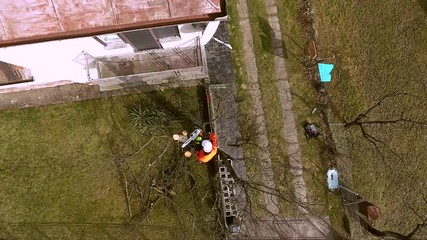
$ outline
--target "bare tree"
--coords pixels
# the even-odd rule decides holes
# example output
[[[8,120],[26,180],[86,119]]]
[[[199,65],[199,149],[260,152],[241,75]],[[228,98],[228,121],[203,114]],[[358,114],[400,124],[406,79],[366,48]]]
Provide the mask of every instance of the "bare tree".
[[[393,99],[397,99],[404,97],[419,98],[419,96],[414,95],[410,93],[398,92],[395,92],[384,95],[378,101],[371,106],[365,111],[359,114],[351,120],[344,119],[344,127],[347,128],[358,127],[362,135],[375,149],[381,156],[383,160],[383,162],[387,164],[385,153],[385,151],[389,151],[391,153],[400,160],[404,161],[401,155],[394,149],[385,141],[380,136],[376,135],[370,131],[371,127],[379,127],[387,125],[393,125],[397,128],[403,125],[416,125],[422,128],[427,126],[427,122],[417,120],[407,116],[406,109],[401,109],[399,114],[396,116],[388,117],[384,117],[380,115],[373,113],[377,110],[381,108],[389,101]]]
[[[397,239],[404,240],[408,240],[417,238],[418,239],[417,235],[422,229],[427,227],[427,215],[423,216],[418,212],[407,202],[406,201],[406,206],[410,209],[419,220],[420,221],[409,233],[405,235],[398,232],[392,231],[382,231],[375,228],[371,226],[371,225],[367,220],[362,217],[360,217],[361,225],[370,233],[376,236],[380,237],[384,237]],[[427,204],[427,200],[424,195],[422,197],[424,201],[424,204]]]

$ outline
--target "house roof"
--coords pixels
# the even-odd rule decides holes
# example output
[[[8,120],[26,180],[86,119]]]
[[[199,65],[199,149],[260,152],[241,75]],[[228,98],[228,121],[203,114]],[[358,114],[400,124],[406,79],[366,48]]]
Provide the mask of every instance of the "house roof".
[[[225,15],[224,0],[89,0],[18,0],[2,0],[0,5],[0,46],[4,46],[57,39],[95,35],[110,32],[124,31],[134,29],[186,23],[200,21],[208,21]]]

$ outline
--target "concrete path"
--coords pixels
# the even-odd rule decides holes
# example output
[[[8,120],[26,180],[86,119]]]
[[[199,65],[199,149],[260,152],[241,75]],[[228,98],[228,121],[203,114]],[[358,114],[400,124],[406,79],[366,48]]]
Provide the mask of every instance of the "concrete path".
[[[284,122],[284,132],[283,139],[287,142],[288,148],[288,154],[293,178],[293,185],[295,197],[298,204],[298,209],[304,219],[287,219],[280,222],[281,216],[280,217],[277,197],[266,193],[265,198],[266,208],[274,215],[272,220],[265,219],[265,221],[246,222],[242,229],[241,239],[333,239],[328,217],[321,217],[311,216],[306,207],[308,202],[306,185],[303,176],[302,154],[298,142],[298,138],[297,129],[290,88],[284,58],[281,33],[276,4],[274,0],[264,0],[265,5],[268,17],[267,21],[270,26],[271,30],[270,34],[273,41],[274,62],[281,105]],[[254,52],[253,39],[250,23],[248,18],[249,14],[246,0],[239,0],[238,5],[239,22],[243,33],[242,47],[244,50],[244,59],[249,83],[248,87],[253,101],[258,131],[258,144],[261,150],[260,158],[262,159],[262,166],[263,172],[266,176],[263,180],[268,187],[275,188],[270,155],[268,148],[268,141],[263,108],[263,104],[261,96],[261,91],[258,82],[258,75]],[[282,174],[290,174],[286,172]]]
[[[295,195],[297,201],[301,205],[306,205],[307,201],[307,194],[306,185],[303,176],[302,156],[298,142],[297,133],[297,127],[295,121],[295,116],[292,110],[293,105],[292,100],[284,58],[282,42],[282,38],[275,0],[264,0],[268,17],[268,22],[271,28],[271,37],[273,40],[274,54],[274,59],[276,74],[278,81],[279,96],[281,101],[282,113],[284,117],[284,138],[288,146],[288,153],[291,169],[291,173],[294,178],[293,182]],[[298,206],[300,212],[307,213],[306,209],[300,206]]]
[[[295,218],[291,219],[283,218],[278,218],[273,221],[269,220],[258,220],[244,226],[242,230],[243,233],[239,239],[267,239],[271,240],[276,239],[298,240],[307,239],[317,240],[328,239],[333,239],[332,233],[329,229],[329,217],[312,217],[310,218]],[[247,225],[256,226],[255,228],[245,229]]]
[[[249,20],[248,9],[247,4],[245,0],[241,0],[238,4],[238,10],[240,23],[243,33],[243,40],[244,58],[249,84],[249,91],[253,102],[254,108],[253,110],[256,116],[257,132],[257,142],[260,149],[259,154],[260,161],[262,164],[262,176],[265,185],[270,188],[275,189],[275,186],[273,173],[270,153],[268,147],[269,146],[263,107],[264,105],[262,101],[260,88],[258,82],[258,75],[254,52],[252,32]],[[266,207],[268,211],[275,215],[279,213],[277,196],[265,193],[265,197]]]
[[[277,8],[274,0],[264,0],[268,16],[268,22],[273,32],[271,32],[276,55],[274,57],[276,75],[278,78],[278,87],[281,101],[282,111],[284,118],[284,139],[288,145],[288,152],[291,168],[291,173],[294,177],[294,190],[297,201],[302,204],[307,204],[307,193],[305,183],[302,174],[301,153],[299,147],[297,136],[297,130],[295,122],[295,117],[292,111],[292,102],[283,55],[283,50],[281,34],[279,22],[277,15]],[[261,97],[261,93],[258,82],[258,76],[253,47],[253,38],[250,23],[248,17],[248,10],[246,0],[240,0],[238,4],[238,10],[240,23],[243,33],[243,40],[244,58],[250,87],[249,91],[252,97],[258,130],[258,143],[260,150],[260,157],[262,164],[264,184],[271,188],[275,187],[270,154],[268,150],[268,140],[263,108],[263,103]],[[276,214],[279,212],[277,204],[278,202],[277,197],[266,193],[265,195],[266,207],[271,213]],[[306,213],[306,209],[300,206],[298,207],[301,213]]]

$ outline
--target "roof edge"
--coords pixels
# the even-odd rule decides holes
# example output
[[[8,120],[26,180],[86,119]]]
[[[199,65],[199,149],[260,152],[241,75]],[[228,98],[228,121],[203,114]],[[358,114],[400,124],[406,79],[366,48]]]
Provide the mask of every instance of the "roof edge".
[[[0,40],[0,47],[5,47],[26,44],[49,41],[75,38],[82,37],[86,37],[110,33],[120,32],[134,30],[139,29],[159,27],[181,24],[199,22],[212,21],[217,18],[226,16],[225,1],[221,0],[221,12],[201,15],[189,17],[175,18],[164,20],[158,20],[141,22],[129,24],[125,24],[109,26],[105,27],[99,27],[87,29],[42,35],[14,39],[8,40]]]

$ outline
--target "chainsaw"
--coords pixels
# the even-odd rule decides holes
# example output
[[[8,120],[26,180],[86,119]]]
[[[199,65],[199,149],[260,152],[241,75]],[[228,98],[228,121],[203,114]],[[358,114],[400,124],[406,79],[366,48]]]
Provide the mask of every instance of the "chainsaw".
[[[202,131],[201,129],[195,129],[190,135],[188,139],[183,143],[181,147],[182,149],[184,148],[193,141],[196,140],[196,139]]]

